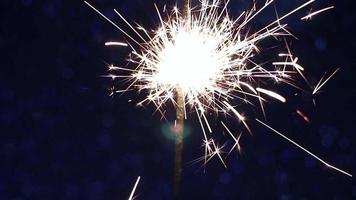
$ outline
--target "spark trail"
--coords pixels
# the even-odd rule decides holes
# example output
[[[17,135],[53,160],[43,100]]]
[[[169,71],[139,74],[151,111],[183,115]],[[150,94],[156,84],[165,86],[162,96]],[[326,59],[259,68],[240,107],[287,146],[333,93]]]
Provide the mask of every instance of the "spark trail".
[[[323,9],[313,12],[301,18],[301,20],[308,20],[312,19],[312,17],[316,15],[326,11],[329,10],[334,9],[334,6],[329,6],[331,7],[327,7]]]
[[[353,176],[349,173],[328,163],[308,150],[292,140],[280,132],[276,130],[270,126],[258,119],[255,120],[258,122],[269,129],[278,134],[278,135],[282,137],[299,148],[313,157],[319,161],[324,164],[328,167],[346,175],[350,177],[352,177]]]
[[[131,192],[129,197],[128,200],[133,200],[133,198],[134,194],[139,182],[141,177],[139,175],[138,177]]]

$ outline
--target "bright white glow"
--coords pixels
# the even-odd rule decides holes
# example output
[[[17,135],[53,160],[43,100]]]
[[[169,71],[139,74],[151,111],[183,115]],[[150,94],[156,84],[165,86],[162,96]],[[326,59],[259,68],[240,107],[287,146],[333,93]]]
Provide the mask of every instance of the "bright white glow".
[[[157,82],[173,86],[178,85],[186,91],[204,92],[206,90],[211,90],[211,88],[222,75],[224,68],[224,63],[227,63],[228,59],[224,57],[220,57],[217,53],[219,45],[214,37],[206,34],[197,28],[193,30],[187,31],[183,29],[177,29],[177,32],[171,33],[172,41],[168,42],[165,48],[157,54],[160,61],[157,65],[156,74],[154,77]]]

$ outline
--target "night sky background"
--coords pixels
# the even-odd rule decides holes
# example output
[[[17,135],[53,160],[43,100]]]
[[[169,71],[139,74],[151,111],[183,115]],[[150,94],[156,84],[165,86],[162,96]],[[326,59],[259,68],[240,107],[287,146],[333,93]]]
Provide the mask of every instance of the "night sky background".
[[[1,0],[0,23],[0,177],[0,200],[54,199],[116,200],[127,199],[137,177],[142,176],[136,192],[137,199],[172,199],[174,143],[167,135],[167,121],[162,120],[159,113],[153,114],[155,109],[153,105],[138,107],[135,103],[142,99],[146,93],[129,92],[111,97],[108,89],[114,85],[123,88],[127,85],[99,77],[107,73],[106,63],[124,65],[126,56],[129,52],[126,48],[106,48],[103,43],[110,40],[124,40],[123,34],[79,0]],[[355,114],[356,38],[356,2],[351,0],[317,0],[317,2],[285,21],[289,24],[289,29],[299,39],[287,38],[292,50],[306,69],[306,76],[315,85],[325,72],[329,74],[340,66],[340,72],[314,98],[317,103],[314,107],[311,95],[283,85],[275,85],[279,92],[288,98],[287,105],[271,99],[266,110],[267,122],[319,156],[340,168],[355,174],[356,161],[354,148],[356,119]],[[227,170],[215,157],[206,167],[205,173],[200,163],[191,164],[194,159],[202,156],[204,152],[200,147],[203,137],[196,117],[192,115],[186,123],[191,132],[184,142],[182,196],[186,199],[274,199],[286,200],[317,199],[356,199],[356,187],[353,183],[353,179],[329,169],[302,151],[254,121],[254,117],[263,118],[261,111],[236,101],[241,111],[247,114],[254,135],[244,134],[241,140],[242,154],[235,152],[226,158]],[[91,0],[93,4],[129,32],[129,28],[111,10],[116,7],[129,21],[138,21],[146,27],[157,27],[159,21],[152,3],[173,5],[174,1],[150,0]],[[232,0],[229,10],[232,16],[236,17],[252,5],[246,0]],[[302,0],[276,0],[275,6],[280,14],[285,13],[303,2]],[[275,18],[273,6],[251,23],[251,31]],[[328,11],[307,22],[298,20],[312,8],[317,10],[331,5],[337,6],[332,11]],[[270,39],[260,44],[265,53],[283,46],[283,42]],[[236,134],[242,127],[233,119],[227,119],[228,124]],[[296,113],[296,108],[302,111],[312,120],[309,125]],[[222,135],[223,130],[218,121],[211,123],[217,134]],[[172,105],[168,105],[168,121],[173,123],[174,117]],[[261,62],[273,60],[276,54],[261,55]],[[231,138],[222,136],[220,142],[231,146]],[[309,90],[304,82],[303,89]]]

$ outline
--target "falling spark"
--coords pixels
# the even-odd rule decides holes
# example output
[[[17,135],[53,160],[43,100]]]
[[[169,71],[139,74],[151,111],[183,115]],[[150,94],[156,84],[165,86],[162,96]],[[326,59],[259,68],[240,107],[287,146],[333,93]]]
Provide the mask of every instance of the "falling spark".
[[[311,13],[301,18],[301,20],[308,20],[312,19],[312,17],[325,11],[330,10],[334,8],[334,6],[330,6],[330,7],[325,8]]]
[[[313,157],[330,168],[340,172],[350,177],[352,177],[353,176],[349,173],[334,166],[328,163],[320,158],[314,154],[312,153],[308,150],[292,140],[283,134],[273,128],[265,123],[258,119],[256,119],[259,123],[276,133],[285,139],[299,148]]]
[[[284,19],[306,7],[316,0],[310,0],[272,21],[255,32],[250,32],[249,23],[272,4],[275,0],[266,0],[260,9],[255,3],[252,9],[241,13],[236,19],[231,18],[228,11],[229,0],[224,3],[220,0],[201,0],[199,6],[186,5],[186,12],[182,12],[175,6],[171,12],[165,5],[162,11],[155,5],[160,24],[158,28],[153,30],[129,23],[119,11],[113,10],[133,33],[135,37],[129,34],[86,1],[84,2],[106,20],[112,24],[128,38],[127,45],[132,51],[128,60],[130,67],[111,67],[109,78],[122,78],[128,80],[130,84],[126,89],[117,91],[123,92],[135,89],[140,92],[144,91],[148,95],[137,104],[153,103],[162,115],[166,113],[165,106],[169,102],[178,107],[180,106],[176,99],[177,89],[183,94],[184,102],[184,117],[187,118],[188,109],[196,112],[204,136],[203,145],[205,150],[204,165],[214,156],[218,156],[222,163],[226,167],[221,155],[224,146],[218,146],[212,137],[214,132],[209,122],[210,113],[229,115],[231,111],[251,134],[246,118],[237,109],[237,103],[244,103],[250,105],[257,100],[260,104],[264,114],[263,104],[266,100],[260,95],[266,95],[285,103],[286,98],[274,91],[265,89],[269,80],[273,80],[277,83],[283,83],[298,88],[293,80],[293,75],[298,74],[306,80],[303,74],[304,68],[298,64],[298,58],[294,57],[286,44],[287,53],[279,53],[279,58],[284,60],[262,65],[257,61],[255,56],[261,51],[260,42],[269,38],[271,39],[293,35],[286,29],[287,24],[282,23]],[[313,154],[283,135],[288,140],[333,169],[349,174],[326,163]],[[237,139],[223,123],[224,127],[234,139],[235,143],[234,147],[240,148],[239,143],[241,133]],[[326,81],[318,84],[313,93],[317,92],[330,77]],[[310,14],[304,17],[310,18],[318,12]]]
[[[332,77],[341,69],[339,68],[335,70],[329,77],[324,80],[323,81],[324,77],[325,76],[323,76],[315,87],[312,93],[313,95],[317,93]]]
[[[140,176],[138,176],[138,177],[133,188],[129,197],[128,200],[132,200],[133,198],[133,196],[137,187],[140,180]]]

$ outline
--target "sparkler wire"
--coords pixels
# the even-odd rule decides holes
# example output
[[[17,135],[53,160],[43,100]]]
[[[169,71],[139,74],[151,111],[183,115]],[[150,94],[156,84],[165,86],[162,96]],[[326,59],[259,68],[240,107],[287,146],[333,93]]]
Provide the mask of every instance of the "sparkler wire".
[[[181,183],[182,163],[183,141],[184,131],[184,110],[185,98],[183,90],[178,86],[176,88],[176,121],[174,131],[175,129],[175,157],[174,164],[175,162],[174,177],[174,196],[176,200],[180,199],[180,187]]]
[[[183,146],[184,128],[185,106],[185,95],[183,90],[179,85],[175,87],[176,97],[176,121],[175,128],[176,132],[175,143],[175,157],[174,164],[175,162],[174,177],[174,199],[178,200],[180,199],[180,195],[182,167],[182,158]],[[186,8],[186,12],[187,16],[190,16],[190,0],[185,0]]]

